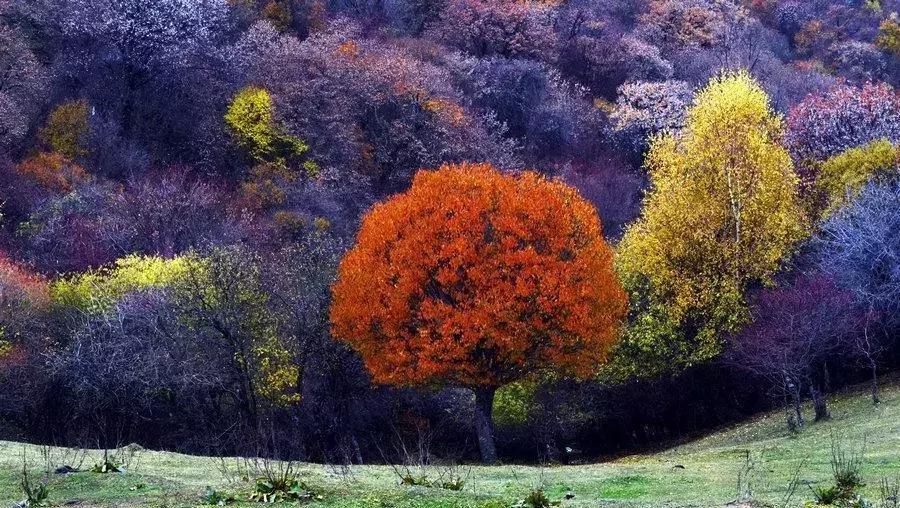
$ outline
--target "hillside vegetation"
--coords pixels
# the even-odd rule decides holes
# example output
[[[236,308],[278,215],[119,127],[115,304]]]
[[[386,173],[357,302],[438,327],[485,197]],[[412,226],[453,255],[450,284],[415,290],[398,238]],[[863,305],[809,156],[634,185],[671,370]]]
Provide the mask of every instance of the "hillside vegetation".
[[[446,467],[410,468],[410,472],[441,483],[457,474],[466,480],[460,491],[434,487],[400,485],[397,470],[389,466],[355,466],[347,468],[309,464],[299,466],[301,478],[314,496],[302,505],[312,507],[502,508],[514,506],[536,489],[542,489],[549,499],[565,507],[628,506],[723,506],[744,497],[761,504],[798,506],[813,497],[813,489],[825,487],[832,481],[831,461],[833,444],[851,456],[862,453],[863,495],[879,505],[881,480],[900,477],[900,383],[895,379],[884,389],[882,405],[873,408],[864,386],[833,398],[831,420],[811,424],[795,435],[785,430],[783,413],[778,411],[656,454],[631,456],[600,464],[561,466],[461,466],[452,471]],[[80,472],[51,475],[49,501],[50,505],[183,507],[202,505],[201,497],[207,487],[236,496],[235,506],[254,506],[247,498],[253,486],[240,477],[247,462],[237,459],[219,459],[132,449],[129,469],[122,473],[101,473],[87,471],[104,457],[100,451],[88,451]],[[0,446],[0,501],[5,506],[21,498],[19,485],[24,452],[35,480],[41,478],[48,449],[5,441]],[[54,449],[49,451],[53,469],[75,456],[72,450]],[[788,495],[794,477],[794,496]]]

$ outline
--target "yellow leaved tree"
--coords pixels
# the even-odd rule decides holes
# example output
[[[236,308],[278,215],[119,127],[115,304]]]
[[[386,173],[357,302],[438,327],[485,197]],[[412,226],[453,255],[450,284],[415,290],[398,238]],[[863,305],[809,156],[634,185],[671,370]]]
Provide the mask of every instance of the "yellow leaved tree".
[[[632,301],[632,319],[618,352],[626,374],[682,368],[720,354],[722,335],[737,329],[746,317],[745,292],[751,284],[768,282],[805,234],[805,218],[798,199],[798,179],[787,151],[781,146],[782,120],[770,107],[768,96],[745,71],[725,73],[715,78],[696,95],[682,134],[664,134],[653,140],[646,161],[652,185],[645,199],[642,216],[628,229],[619,247],[618,268]]]

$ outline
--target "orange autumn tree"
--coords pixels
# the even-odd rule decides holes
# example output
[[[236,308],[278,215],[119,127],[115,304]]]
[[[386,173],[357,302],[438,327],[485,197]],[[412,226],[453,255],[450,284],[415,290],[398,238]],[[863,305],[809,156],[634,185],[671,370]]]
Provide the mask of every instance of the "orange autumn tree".
[[[488,164],[459,164],[417,173],[410,190],[374,207],[364,218],[356,243],[341,262],[330,311],[334,335],[357,349],[376,382],[398,386],[461,386],[474,390],[476,402],[476,428],[483,461],[496,462],[491,416],[494,393],[498,387],[543,370],[577,378],[588,378],[604,362],[627,306],[626,296],[613,270],[613,252],[603,239],[601,224],[592,206],[566,185],[527,171],[518,176],[503,175]]]

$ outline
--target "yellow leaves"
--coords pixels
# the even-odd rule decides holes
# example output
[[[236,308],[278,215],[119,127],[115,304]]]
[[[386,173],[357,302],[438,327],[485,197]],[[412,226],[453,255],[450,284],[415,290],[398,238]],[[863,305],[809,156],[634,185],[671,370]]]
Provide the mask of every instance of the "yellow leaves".
[[[255,385],[257,393],[260,397],[277,405],[284,406],[300,402],[301,396],[296,390],[300,372],[299,366],[293,362],[293,358],[274,336],[268,340],[254,347],[252,353],[257,365],[257,379]]]
[[[202,259],[186,256],[169,259],[131,255],[120,259],[112,266],[53,281],[50,286],[50,297],[54,303],[97,312],[104,311],[129,292],[144,289],[170,286],[186,276],[191,269],[201,265]]]
[[[88,154],[85,146],[89,128],[89,106],[86,100],[76,100],[62,103],[54,109],[49,116],[45,126],[39,131],[39,138],[52,151],[69,160],[73,160]]]
[[[824,195],[827,201],[825,215],[829,215],[836,209],[847,204],[855,198],[866,184],[872,179],[891,174],[896,176],[898,164],[898,150],[888,140],[879,140],[864,146],[849,149],[825,161],[822,165],[816,184],[818,188]]]
[[[226,125],[238,145],[256,162],[284,167],[308,151],[307,145],[301,140],[284,132],[276,120],[273,99],[266,89],[255,86],[248,86],[237,93],[230,104],[224,117]]]
[[[359,350],[376,381],[395,384],[445,382],[469,385],[497,385],[535,369],[548,368],[583,377],[594,371],[613,339],[627,302],[612,270],[612,252],[603,240],[595,211],[569,187],[528,172],[516,177],[502,175],[488,165],[466,164],[417,173],[411,190],[373,208],[365,218],[355,246],[341,263],[331,314],[334,334]]]
[[[895,55],[900,55],[900,23],[898,23],[896,12],[889,17],[884,19],[880,24],[878,36],[876,37],[875,44],[882,49]]]
[[[620,246],[619,267],[627,287],[638,287],[644,279],[648,280],[652,299],[663,303],[671,318],[680,323],[690,316],[708,318],[729,327],[735,323],[732,317],[740,313],[741,296],[750,282],[768,280],[805,233],[805,219],[797,199],[798,182],[788,153],[780,144],[783,120],[772,112],[765,92],[744,72],[722,74],[698,93],[681,136],[663,135],[653,141],[646,162],[652,184],[641,218],[629,228]]]

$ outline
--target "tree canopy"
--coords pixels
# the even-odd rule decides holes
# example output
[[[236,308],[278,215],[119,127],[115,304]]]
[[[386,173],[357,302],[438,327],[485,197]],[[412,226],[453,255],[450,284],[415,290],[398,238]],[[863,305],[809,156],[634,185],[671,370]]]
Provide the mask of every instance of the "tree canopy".
[[[782,119],[772,111],[766,94],[746,72],[721,74],[696,95],[681,136],[665,133],[654,139],[645,162],[652,182],[640,218],[629,227],[620,245],[618,267],[637,310],[669,322],[690,345],[682,349],[676,362],[660,357],[662,362],[688,365],[717,355],[721,350],[721,333],[735,330],[746,318],[745,291],[753,283],[770,283],[775,272],[783,265],[805,234],[805,218],[798,199],[798,181],[789,154],[781,145]],[[658,324],[639,333],[644,337],[632,337],[632,341],[673,341],[673,335],[657,318]],[[659,343],[659,351],[672,352],[671,344]]]

